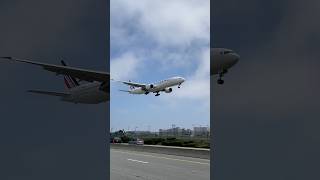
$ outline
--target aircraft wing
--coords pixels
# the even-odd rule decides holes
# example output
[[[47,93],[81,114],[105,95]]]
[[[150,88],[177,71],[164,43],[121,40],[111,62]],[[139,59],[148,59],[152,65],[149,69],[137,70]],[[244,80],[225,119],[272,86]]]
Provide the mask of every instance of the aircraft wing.
[[[34,90],[30,90],[27,92],[33,93],[46,95],[55,96],[63,97],[70,96],[70,94],[66,93],[56,92],[44,91]]]
[[[134,82],[120,81],[121,82],[127,85],[137,87],[146,88],[146,84],[134,83]]]
[[[96,71],[78,68],[66,66],[57,65],[45,63],[38,62],[27,60],[19,59],[11,57],[2,57],[0,58],[7,59],[13,61],[26,63],[40,66],[44,69],[51,72],[55,72],[58,76],[60,74],[65,75],[69,75],[76,78],[87,81],[91,82],[95,81],[104,82],[109,82],[110,78],[110,74],[106,72]]]

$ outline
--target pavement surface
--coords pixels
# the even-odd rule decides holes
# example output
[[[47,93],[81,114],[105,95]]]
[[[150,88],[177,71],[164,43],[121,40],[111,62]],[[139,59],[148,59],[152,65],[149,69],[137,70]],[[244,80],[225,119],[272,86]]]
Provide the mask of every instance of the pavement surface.
[[[210,180],[210,160],[204,159],[195,158],[179,156],[151,153],[132,151],[123,150],[117,149],[110,149],[110,157],[111,161],[110,168],[110,179],[113,180]]]

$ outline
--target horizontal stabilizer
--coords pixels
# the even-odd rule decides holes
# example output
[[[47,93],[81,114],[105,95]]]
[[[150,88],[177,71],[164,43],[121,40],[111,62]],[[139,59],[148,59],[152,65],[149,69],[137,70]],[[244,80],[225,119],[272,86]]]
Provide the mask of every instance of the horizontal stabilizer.
[[[126,92],[130,93],[130,91],[126,90],[120,90],[118,91]]]
[[[67,93],[55,92],[46,91],[32,90],[28,90],[27,92],[33,93],[46,95],[55,96],[64,97],[69,96],[71,95]]]

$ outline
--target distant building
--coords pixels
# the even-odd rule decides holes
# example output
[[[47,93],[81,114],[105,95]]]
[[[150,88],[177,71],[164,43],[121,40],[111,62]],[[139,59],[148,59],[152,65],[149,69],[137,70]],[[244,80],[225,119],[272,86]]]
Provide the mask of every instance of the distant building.
[[[175,128],[165,129],[159,129],[159,136],[191,136],[192,132],[192,130],[188,129],[186,129],[178,127],[173,127]]]
[[[210,132],[208,127],[194,127],[193,130],[193,136],[199,136],[204,137],[209,136]]]
[[[182,132],[182,134],[180,135],[185,136],[191,136],[192,134],[192,130],[190,129],[184,129],[183,127]]]
[[[159,135],[162,136],[179,136],[180,133],[181,135],[181,129],[178,127],[173,127],[175,128],[165,129],[159,129]]]

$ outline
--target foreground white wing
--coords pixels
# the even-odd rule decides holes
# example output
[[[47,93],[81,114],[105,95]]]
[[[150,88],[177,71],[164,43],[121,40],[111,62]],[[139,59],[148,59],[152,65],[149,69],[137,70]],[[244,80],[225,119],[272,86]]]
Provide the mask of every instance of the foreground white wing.
[[[109,82],[110,78],[110,74],[106,72],[96,71],[78,68],[66,66],[57,65],[45,63],[38,62],[10,57],[1,57],[1,58],[13,61],[21,62],[31,64],[40,66],[44,69],[51,72],[55,72],[56,74],[69,75],[76,78],[87,81],[91,82],[96,81],[105,83]]]

